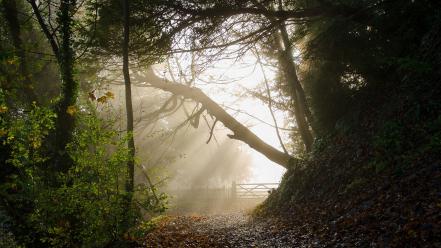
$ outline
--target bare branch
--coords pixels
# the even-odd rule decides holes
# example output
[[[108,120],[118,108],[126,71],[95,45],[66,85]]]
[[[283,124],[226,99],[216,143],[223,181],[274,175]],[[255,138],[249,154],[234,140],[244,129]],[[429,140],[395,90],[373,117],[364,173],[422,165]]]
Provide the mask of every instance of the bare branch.
[[[206,142],[207,145],[210,141],[213,135],[214,129],[218,121],[218,119],[216,119],[213,124],[210,130],[210,135],[207,141]]]
[[[272,107],[272,103],[271,92],[270,90],[268,81],[263,67],[259,53],[255,50],[254,49],[254,53],[256,56],[257,60],[259,64],[263,75],[267,93],[268,97],[268,107],[269,109],[274,122],[274,124],[276,128],[275,129],[279,142],[283,150],[287,155],[289,153],[283,143],[283,141],[280,134],[276,117],[275,116]]]
[[[38,7],[35,0],[28,0],[32,8],[35,15],[40,26],[40,27],[48,40],[51,46],[52,50],[54,54],[57,58],[58,59],[60,58],[59,53],[59,48],[55,38],[51,33],[47,25],[44,20]]]

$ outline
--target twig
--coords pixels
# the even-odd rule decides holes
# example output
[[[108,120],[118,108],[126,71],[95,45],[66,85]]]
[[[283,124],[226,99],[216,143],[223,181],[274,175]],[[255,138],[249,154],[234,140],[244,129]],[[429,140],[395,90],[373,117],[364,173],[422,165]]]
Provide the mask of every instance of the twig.
[[[207,141],[206,142],[207,145],[210,141],[213,135],[213,133],[216,123],[217,125],[218,119],[215,119],[215,120],[212,126],[210,131],[210,135]]]
[[[279,130],[277,120],[273,111],[272,106],[272,101],[271,94],[268,81],[263,67],[259,53],[255,50],[254,51],[256,57],[261,69],[263,75],[267,93],[268,97],[268,107],[270,111],[272,118],[273,119],[276,132],[278,139],[283,150],[287,155],[288,153],[288,152],[284,144],[283,143]]]

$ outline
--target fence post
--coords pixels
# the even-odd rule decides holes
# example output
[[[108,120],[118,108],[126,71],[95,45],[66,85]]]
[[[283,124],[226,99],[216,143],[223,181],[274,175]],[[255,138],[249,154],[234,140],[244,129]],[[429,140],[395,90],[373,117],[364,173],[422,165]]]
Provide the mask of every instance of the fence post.
[[[237,196],[236,187],[236,182],[234,181],[232,182],[231,191],[231,196],[233,200],[235,200]]]

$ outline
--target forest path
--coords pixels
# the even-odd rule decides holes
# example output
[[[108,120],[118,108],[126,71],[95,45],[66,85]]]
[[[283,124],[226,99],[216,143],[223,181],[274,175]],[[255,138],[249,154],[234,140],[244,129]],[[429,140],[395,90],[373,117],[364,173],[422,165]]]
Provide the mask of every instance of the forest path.
[[[147,236],[142,247],[229,247],[233,248],[240,247],[304,247],[319,246],[319,244],[313,241],[309,235],[300,234],[294,230],[288,228],[284,225],[273,220],[255,220],[244,213],[240,212],[216,215],[186,215],[170,216],[161,221],[155,229],[150,233]]]

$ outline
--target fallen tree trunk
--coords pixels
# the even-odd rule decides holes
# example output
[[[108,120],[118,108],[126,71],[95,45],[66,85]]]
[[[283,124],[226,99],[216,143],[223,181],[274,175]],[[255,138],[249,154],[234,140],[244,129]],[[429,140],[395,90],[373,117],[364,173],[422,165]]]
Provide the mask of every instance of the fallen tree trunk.
[[[276,149],[263,141],[245,126],[239,122],[199,89],[181,84],[173,83],[157,76],[150,67],[146,73],[142,75],[134,73],[134,77],[140,82],[146,82],[149,86],[169,92],[175,95],[180,95],[186,98],[189,98],[202,104],[205,109],[226,127],[234,133],[227,136],[231,138],[242,141],[247,144],[252,148],[264,155],[272,161],[286,168],[287,168],[294,164],[298,160],[293,157]]]

